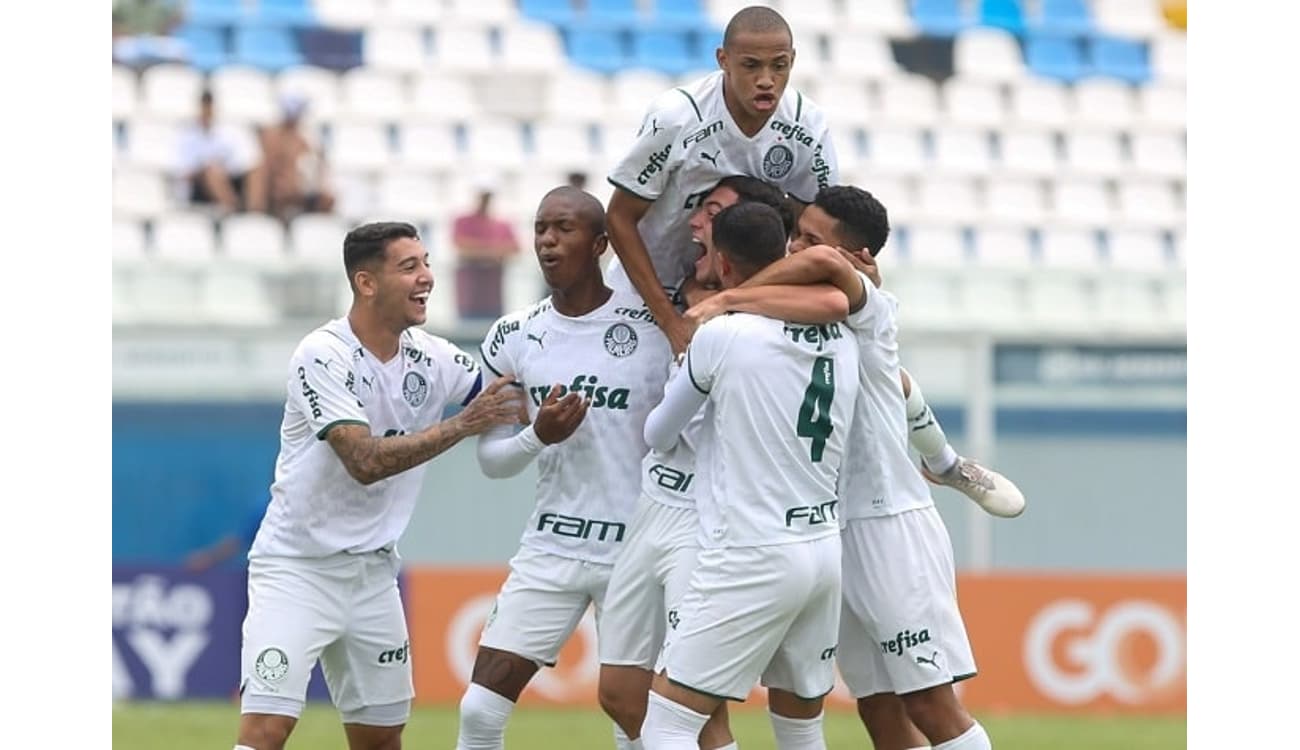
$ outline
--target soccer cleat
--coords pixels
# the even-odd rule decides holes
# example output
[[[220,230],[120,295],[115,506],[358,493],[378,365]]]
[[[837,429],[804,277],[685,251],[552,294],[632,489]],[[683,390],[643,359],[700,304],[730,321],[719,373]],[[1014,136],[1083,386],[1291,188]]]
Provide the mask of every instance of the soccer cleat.
[[[960,456],[957,462],[947,471],[942,474],[931,472],[922,461],[921,470],[926,479],[935,484],[950,487],[964,494],[991,515],[1006,518],[1018,517],[1025,509],[1025,498],[1016,485],[998,472],[985,468],[972,459]]]

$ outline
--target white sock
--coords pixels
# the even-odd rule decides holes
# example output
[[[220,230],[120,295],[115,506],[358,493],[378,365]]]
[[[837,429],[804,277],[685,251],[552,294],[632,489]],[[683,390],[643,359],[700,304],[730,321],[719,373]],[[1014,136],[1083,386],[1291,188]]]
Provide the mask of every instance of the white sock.
[[[925,400],[919,383],[909,375],[911,382],[910,394],[906,398],[906,412],[909,430],[909,443],[921,456],[926,466],[935,473],[942,474],[956,464],[958,456],[949,444],[942,428]]]
[[[254,750],[256,749],[249,746],[243,745],[236,745],[232,750]]]
[[[934,746],[934,750],[991,750],[992,745],[989,737],[982,726],[976,721],[968,730],[961,735],[953,739]]]
[[[826,746],[822,730],[822,713],[811,719],[798,719],[781,716],[769,711],[769,716],[773,727],[777,750],[825,750]]]
[[[698,738],[709,717],[661,696],[652,690],[648,696],[647,714],[642,727],[641,740],[646,750],[698,750]]]
[[[615,722],[614,727],[614,733],[617,750],[643,750],[642,742],[639,738],[635,740],[629,738],[619,725]]]
[[[739,745],[735,740],[727,745],[714,749],[716,750],[739,750]]]
[[[456,750],[502,750],[504,746],[504,733],[506,724],[515,704],[508,699],[476,683],[470,683],[460,703],[459,728]]]

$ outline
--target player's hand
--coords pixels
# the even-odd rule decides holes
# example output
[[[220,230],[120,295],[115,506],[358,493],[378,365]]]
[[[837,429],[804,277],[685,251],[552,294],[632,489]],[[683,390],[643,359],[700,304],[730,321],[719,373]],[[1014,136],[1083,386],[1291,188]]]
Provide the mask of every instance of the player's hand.
[[[670,344],[674,356],[682,353],[686,350],[694,330],[688,324],[684,317],[674,312],[672,318],[660,320],[660,326]]]
[[[561,442],[573,434],[584,419],[590,403],[580,391],[573,391],[560,398],[561,386],[556,384],[550,390],[540,407],[533,425],[534,432],[542,443],[549,445]]]
[[[505,375],[496,379],[475,397],[458,415],[468,430],[468,434],[478,434],[492,427],[518,423],[520,411],[523,407],[523,390],[515,384],[512,376]]]
[[[854,252],[837,247],[836,249],[853,265],[855,269],[867,276],[876,288],[880,288],[882,284],[882,278],[874,257],[866,250]]]

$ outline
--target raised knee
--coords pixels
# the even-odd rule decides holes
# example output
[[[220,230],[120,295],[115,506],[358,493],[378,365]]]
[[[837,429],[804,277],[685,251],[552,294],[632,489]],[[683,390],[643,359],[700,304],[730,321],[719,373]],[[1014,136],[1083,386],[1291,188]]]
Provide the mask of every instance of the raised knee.
[[[238,744],[260,750],[283,750],[292,729],[292,722],[279,721],[277,717],[269,717],[253,719],[246,715],[240,726]]]
[[[644,701],[638,702],[635,696],[624,690],[601,684],[598,689],[598,700],[606,715],[626,731],[630,728],[639,728],[644,719],[645,713]]]

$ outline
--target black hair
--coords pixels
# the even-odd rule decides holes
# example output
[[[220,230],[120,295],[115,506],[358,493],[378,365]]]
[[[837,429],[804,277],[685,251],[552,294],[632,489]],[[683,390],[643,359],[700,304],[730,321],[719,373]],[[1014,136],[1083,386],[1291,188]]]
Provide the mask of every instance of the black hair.
[[[714,189],[721,187],[728,187],[736,193],[740,202],[758,202],[772,207],[778,212],[788,238],[795,229],[795,215],[784,192],[774,184],[758,178],[747,175],[733,175],[724,178],[718,182]]]
[[[362,266],[384,258],[387,247],[392,241],[403,238],[419,239],[418,231],[413,225],[403,222],[373,222],[358,226],[348,232],[344,239],[343,247],[344,263],[349,282],[355,291],[354,277],[357,270]]]
[[[738,203],[723,209],[712,219],[712,235],[715,248],[725,256],[749,276],[786,255],[786,237],[780,215],[776,209],[762,202]]]
[[[762,6],[749,6],[737,12],[730,20],[724,29],[723,45],[724,49],[730,49],[736,35],[743,33],[760,33],[783,32],[793,45],[793,34],[786,20],[776,11],[770,8]]]
[[[844,248],[853,251],[866,249],[872,257],[876,256],[884,246],[888,238],[890,230],[887,211],[883,204],[870,193],[858,187],[846,185],[824,187],[818,193],[813,203],[837,222],[836,231],[849,247]]]
[[[567,197],[575,199],[578,203],[577,210],[578,215],[587,221],[594,237],[606,233],[606,216],[604,207],[596,197],[587,191],[568,185],[561,185],[547,192],[543,198],[542,203],[553,196]]]

